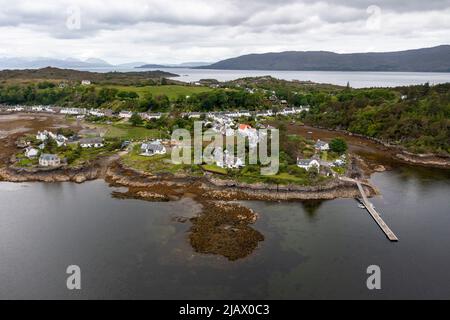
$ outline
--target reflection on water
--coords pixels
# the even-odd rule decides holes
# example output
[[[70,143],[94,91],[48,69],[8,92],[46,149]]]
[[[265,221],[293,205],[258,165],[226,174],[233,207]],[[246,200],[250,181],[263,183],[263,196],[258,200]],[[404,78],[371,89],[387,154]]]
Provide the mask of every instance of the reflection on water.
[[[394,171],[375,174],[372,179],[383,195],[373,199],[374,204],[400,239],[399,243],[390,243],[365,210],[358,209],[354,200],[347,199],[319,202],[287,202],[281,203],[245,202],[246,206],[259,213],[259,218],[252,227],[264,236],[264,241],[246,258],[231,262],[220,256],[195,253],[189,242],[190,222],[180,223],[173,218],[182,216],[191,217],[200,211],[198,205],[190,199],[166,203],[154,203],[132,199],[120,200],[111,197],[111,190],[102,180],[79,185],[69,183],[53,184],[32,183],[28,184],[0,183],[0,298],[174,298],[178,299],[213,298],[253,299],[268,298],[449,298],[450,266],[450,212],[449,208],[450,178],[448,171],[427,169],[418,167],[396,167]],[[66,267],[71,264],[80,265],[82,272],[82,291],[70,292],[65,288]],[[382,272],[382,291],[373,292],[366,289],[366,268],[373,264],[380,265]]]
[[[321,206],[324,201],[314,200],[308,200],[310,201],[305,201],[301,203],[303,207],[304,210],[310,218],[313,218]]]

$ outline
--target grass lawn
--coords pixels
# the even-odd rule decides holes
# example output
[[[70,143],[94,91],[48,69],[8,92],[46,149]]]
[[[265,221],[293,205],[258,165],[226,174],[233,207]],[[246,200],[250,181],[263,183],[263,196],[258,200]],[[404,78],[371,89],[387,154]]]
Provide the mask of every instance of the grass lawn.
[[[202,169],[205,171],[209,172],[223,175],[227,175],[228,173],[227,169],[219,167],[215,165],[202,165]]]
[[[153,129],[148,129],[144,127],[135,127],[125,123],[117,123],[119,124],[106,125],[107,131],[104,138],[117,138],[125,140],[136,140],[155,139],[160,138],[160,131]]]
[[[121,91],[130,91],[135,92],[142,98],[145,93],[151,93],[154,97],[163,94],[169,97],[170,100],[176,100],[180,95],[184,96],[191,95],[195,93],[199,93],[211,91],[212,89],[208,87],[192,86],[173,85],[151,86],[138,87],[134,86],[117,86],[97,86],[97,88],[105,87],[110,88],[115,88]]]
[[[160,155],[156,155],[149,157],[140,155],[140,145],[136,144],[131,152],[123,156],[122,157],[122,161],[128,166],[137,170],[153,173],[153,174],[170,173],[174,174],[177,173],[183,173],[190,172],[190,174],[194,174],[192,166],[188,165],[178,164],[174,164],[171,159],[171,154]]]

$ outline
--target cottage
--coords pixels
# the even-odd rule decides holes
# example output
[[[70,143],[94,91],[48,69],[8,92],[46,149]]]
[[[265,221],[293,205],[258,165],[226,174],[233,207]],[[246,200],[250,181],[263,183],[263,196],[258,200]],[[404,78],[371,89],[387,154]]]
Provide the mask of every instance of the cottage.
[[[31,109],[32,112],[42,112],[44,109],[44,107],[42,106],[32,106]]]
[[[84,138],[86,139],[81,139],[79,143],[82,148],[100,148],[104,146],[103,139],[101,138]]]
[[[238,157],[236,157],[231,153],[227,150],[223,151],[224,150],[220,147],[219,147],[215,149],[213,154],[214,160],[217,166],[223,168],[227,168],[231,169],[234,168],[238,169],[245,166],[245,161]]]
[[[272,110],[266,110],[264,111],[260,111],[256,113],[257,116],[262,117],[269,117],[273,116],[273,114]]]
[[[126,119],[130,119],[132,117],[133,113],[130,111],[121,111],[119,114],[119,118]]]
[[[30,159],[33,158],[37,157],[39,153],[39,150],[36,149],[32,147],[29,147],[25,149],[25,156]]]
[[[56,155],[52,154],[42,154],[39,159],[39,165],[44,167],[55,166],[59,166],[61,162],[60,158]]]
[[[194,118],[197,119],[201,118],[201,115],[203,115],[199,112],[191,112],[187,114],[188,118],[190,119]]]
[[[326,151],[330,150],[329,144],[323,141],[319,140],[318,140],[315,145],[315,149],[318,151]]]
[[[312,169],[319,171],[320,167],[320,163],[317,160],[313,159],[297,159],[297,166],[304,169],[308,171]]]
[[[68,138],[64,137],[66,136],[61,135],[57,135],[55,139],[54,139],[56,142],[58,147],[65,146],[67,141],[68,141]]]
[[[239,111],[238,114],[239,117],[250,117],[251,115],[250,111],[246,110],[241,110],[243,111]]]
[[[106,114],[105,111],[104,111],[97,109],[93,109],[89,111],[89,114],[93,116],[99,117],[103,117],[107,115]]]
[[[162,115],[161,113],[149,113],[148,112],[147,117],[149,120],[154,119],[159,119],[163,116]]]
[[[76,115],[83,114],[83,113],[82,109],[76,108],[62,108],[60,111],[61,114],[74,115]]]
[[[91,85],[91,81],[89,80],[82,80],[81,82],[81,86],[82,85],[86,86]]]
[[[149,156],[166,154],[166,148],[162,145],[160,141],[149,141],[151,142],[143,143],[141,146],[141,155],[144,156]]]
[[[40,132],[42,131],[38,131],[38,133],[36,135],[36,139],[40,141],[46,141],[48,138],[48,132],[46,131]]]

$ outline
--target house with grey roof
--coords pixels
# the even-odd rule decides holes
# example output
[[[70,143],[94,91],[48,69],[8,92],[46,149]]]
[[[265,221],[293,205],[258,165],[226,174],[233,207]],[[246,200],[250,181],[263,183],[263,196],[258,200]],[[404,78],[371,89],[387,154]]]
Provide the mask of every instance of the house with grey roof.
[[[312,169],[319,171],[320,167],[320,162],[315,159],[297,159],[297,166],[304,169],[308,171]]]
[[[100,148],[104,146],[104,143],[102,138],[98,137],[94,138],[85,138],[80,140],[79,143],[82,148]]]
[[[326,142],[319,140],[318,140],[315,145],[315,149],[319,151],[326,151],[330,150],[329,144]]]
[[[25,149],[25,156],[30,159],[35,158],[38,156],[39,152],[39,150],[34,148],[30,146]]]
[[[166,149],[163,144],[159,141],[149,141],[151,142],[142,143],[141,146],[141,151],[140,155],[145,156],[149,156],[166,154]]]
[[[39,165],[43,167],[51,167],[58,166],[61,164],[61,160],[60,159],[57,155],[53,154],[42,154],[39,159]]]

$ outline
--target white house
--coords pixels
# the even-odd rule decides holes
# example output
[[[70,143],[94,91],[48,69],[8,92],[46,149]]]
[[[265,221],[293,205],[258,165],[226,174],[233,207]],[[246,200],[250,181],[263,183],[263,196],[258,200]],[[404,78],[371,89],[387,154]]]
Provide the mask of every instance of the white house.
[[[160,141],[156,140],[158,141],[152,141],[144,143],[141,144],[141,154],[139,155],[145,156],[149,156],[166,154],[166,148],[162,145]]]
[[[57,155],[51,154],[42,154],[39,159],[39,165],[45,167],[53,166],[57,166],[61,163],[60,159]]]
[[[80,140],[79,143],[82,148],[100,148],[104,146],[103,139],[101,138],[86,138]]]
[[[230,129],[229,127],[225,129],[225,136],[230,137],[230,136],[234,136],[235,134],[235,130],[231,128]]]
[[[36,139],[40,141],[46,141],[48,138],[48,132],[46,131],[40,132],[42,131],[38,131],[38,133],[36,135]]]
[[[213,155],[214,161],[218,167],[225,168],[235,168],[237,169],[245,166],[245,161],[240,158],[234,156],[234,154],[228,152],[228,150],[222,151],[224,150],[220,147],[219,147],[214,150]]]
[[[133,113],[130,111],[121,111],[119,114],[119,118],[126,119],[130,119],[132,117]]]
[[[54,140],[56,141],[58,147],[64,146],[68,140],[68,138],[61,134],[58,134]]]
[[[160,113],[148,113],[147,116],[148,119],[160,119],[162,116],[162,114]]]
[[[42,106],[32,106],[31,109],[33,112],[42,112],[44,109],[44,107]]]
[[[244,117],[244,116],[248,117],[252,116],[251,115],[250,111],[246,110],[241,110],[243,111],[238,111],[238,116],[240,117]]]
[[[279,112],[278,113],[278,114],[287,115],[292,115],[296,113],[296,110],[293,108],[288,108],[284,109]]]
[[[330,150],[329,144],[323,141],[320,140],[320,139],[316,142],[315,147],[315,149],[319,151],[326,151]]]
[[[91,85],[91,81],[89,80],[83,80],[82,79],[81,84],[86,86]]]
[[[105,112],[97,109],[93,109],[89,111],[89,114],[97,117],[103,117],[107,114]]]
[[[60,111],[61,114],[76,115],[83,114],[82,110],[78,108],[62,108]]]
[[[30,158],[34,158],[38,156],[39,152],[40,151],[32,147],[29,147],[25,149],[25,155],[26,157],[32,159]]]
[[[304,169],[308,171],[314,168],[315,170],[319,171],[320,167],[320,163],[317,160],[313,159],[297,159],[297,166]]]
[[[188,118],[190,119],[194,118],[196,119],[200,118],[202,114],[198,112],[191,112],[187,114]]]
[[[262,117],[269,117],[273,116],[273,114],[272,110],[266,110],[264,111],[260,111],[256,113],[257,116]]]

